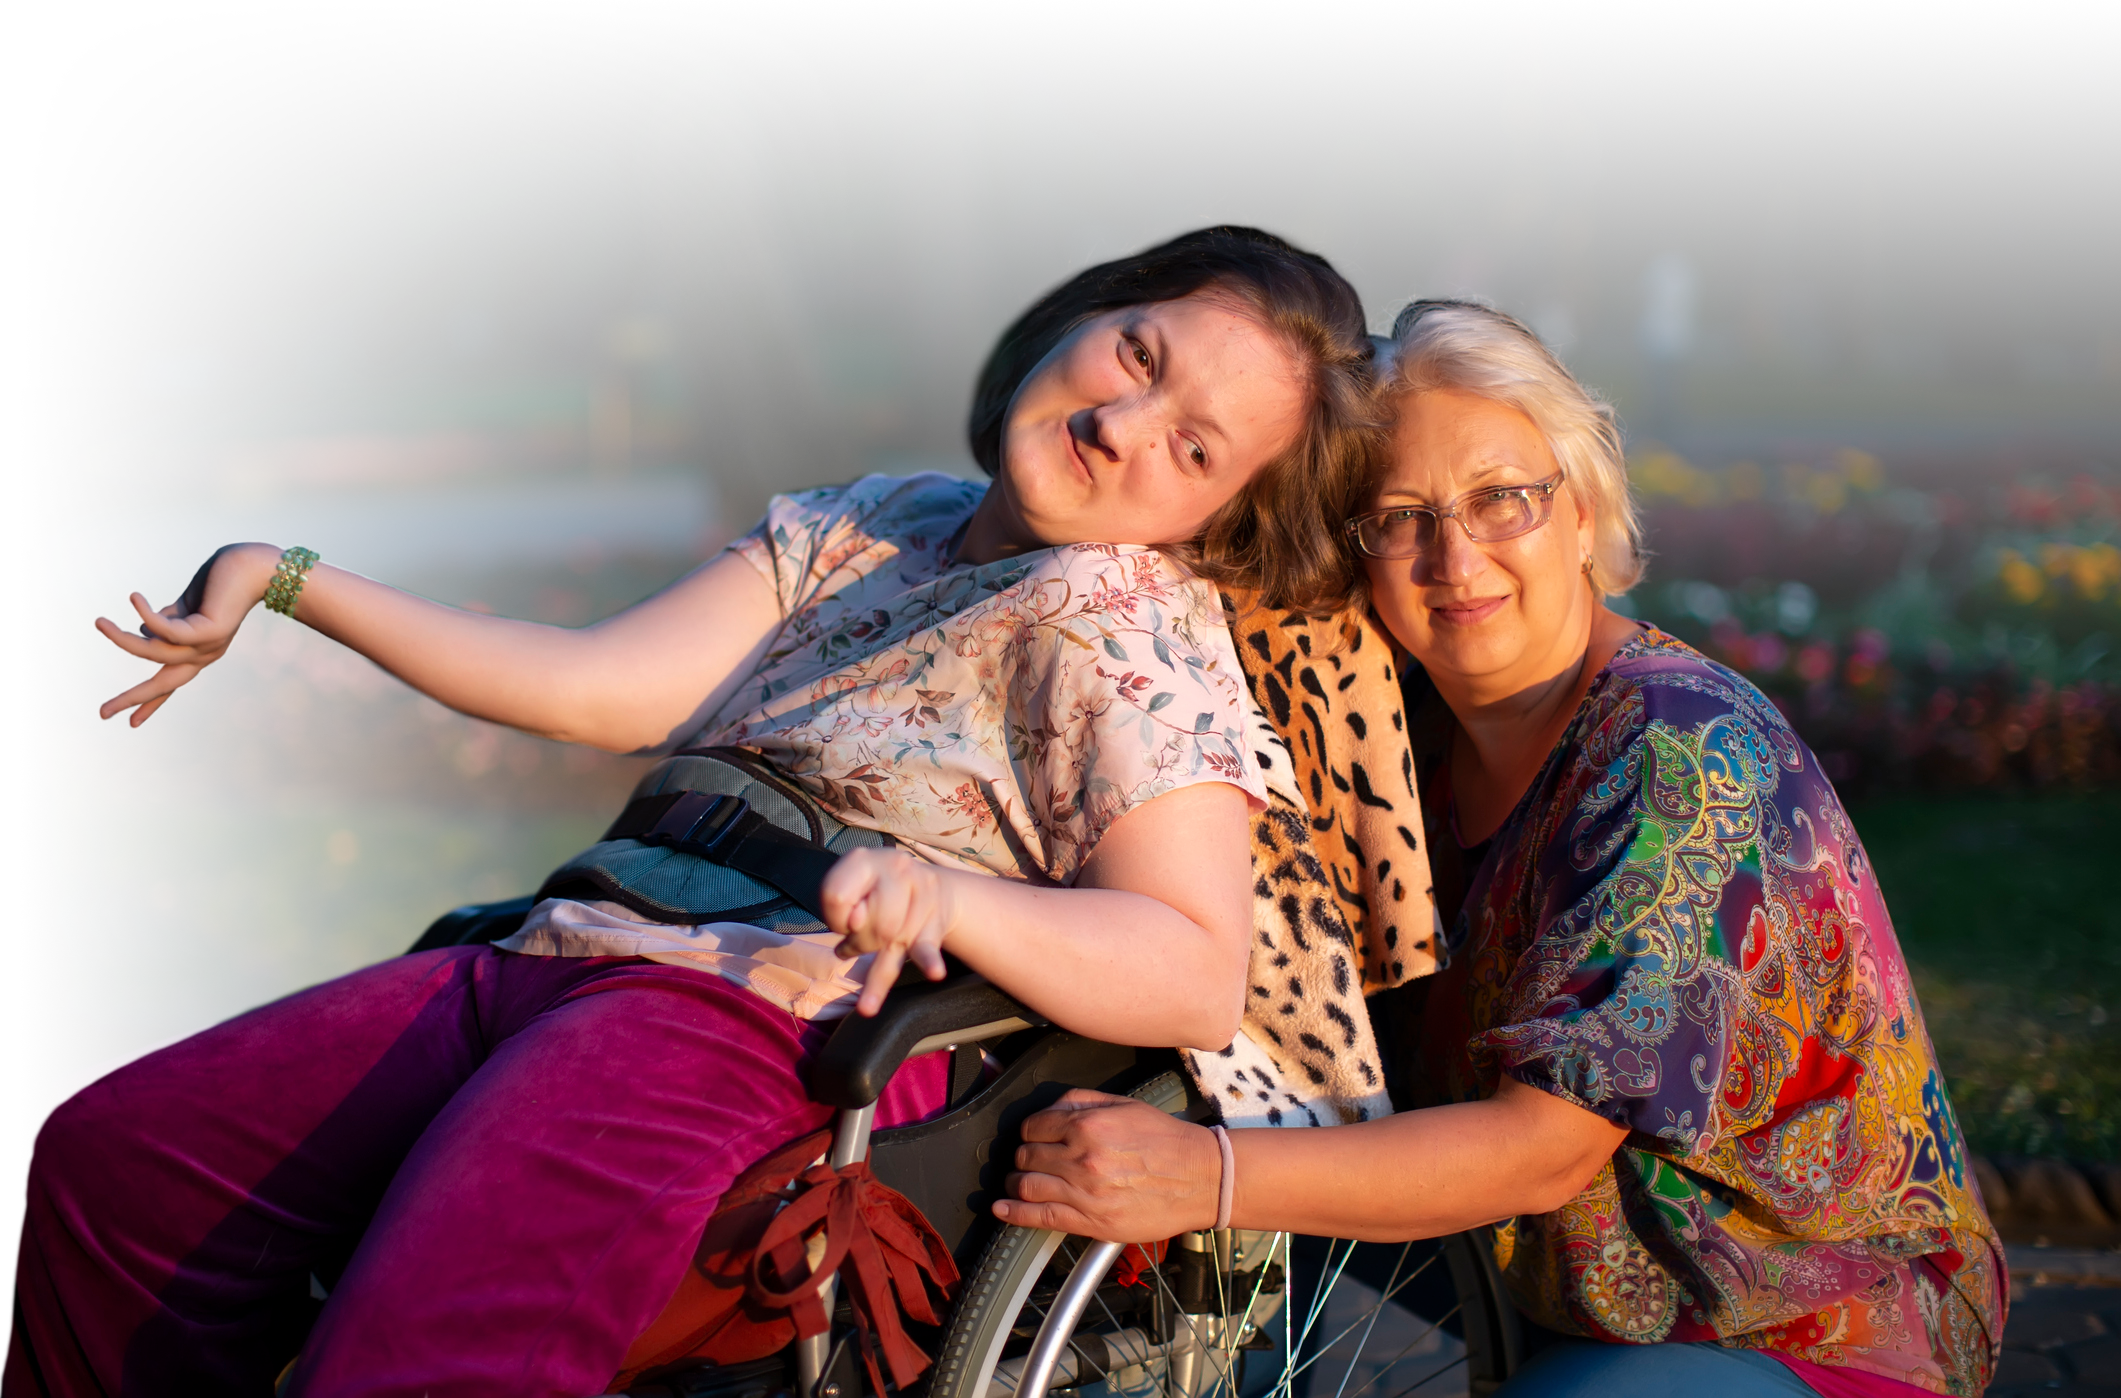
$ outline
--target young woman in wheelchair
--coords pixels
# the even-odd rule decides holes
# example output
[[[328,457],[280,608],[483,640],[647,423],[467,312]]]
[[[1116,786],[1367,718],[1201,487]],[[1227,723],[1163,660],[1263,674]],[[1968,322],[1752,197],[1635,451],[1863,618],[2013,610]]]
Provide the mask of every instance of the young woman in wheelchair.
[[[1518,322],[1476,304],[1419,301],[1402,313],[1382,379],[1398,418],[1384,466],[1346,530],[1366,561],[1376,612],[1405,653],[1406,717],[1449,959],[1436,975],[1372,1004],[1417,1110],[1318,1131],[1233,1133],[1226,1150],[1205,1130],[1128,1100],[1084,1092],[1027,1121],[1007,1222],[1131,1243],[1212,1225],[1382,1241],[1432,1238],[1497,1223],[1493,1259],[1541,1349],[1499,1391],[1508,1398],[1611,1394],[1895,1398],[1924,1393],[1979,1394],[1994,1372],[2004,1323],[2006,1275],[1875,876],[1838,795],[1773,704],[1740,676],[1606,604],[1641,578],[1640,536],[1613,416]]]
[[[978,380],[969,431],[990,486],[934,475],[882,478],[776,498],[759,528],[665,591],[601,623],[575,631],[462,612],[263,543],[221,548],[170,607],[134,596],[139,632],[98,621],[113,644],[161,668],[103,708],[143,723],[225,648],[259,600],[351,647],[453,709],[543,735],[625,753],[731,748],[851,835],[808,910],[675,916],[626,871],[641,842],[609,839],[505,943],[408,955],[271,1004],[118,1070],[55,1111],[36,1147],[5,1394],[265,1393],[299,1348],[288,1392],[314,1395],[595,1394],[671,1293],[719,1196],[747,1164],[824,1123],[800,1076],[834,1016],[875,1013],[906,961],[939,978],[945,949],[1055,1024],[1118,1043],[1221,1048],[1238,1026],[1251,928],[1247,822],[1265,790],[1241,740],[1246,693],[1215,585],[1251,587],[1278,605],[1332,603],[1347,574],[1333,530],[1374,439],[1364,318],[1354,291],[1323,261],[1250,229],[1210,229],[1081,274],[1039,301],[1003,337]],[[917,1119],[942,1105],[943,1066],[910,1064],[881,1104],[878,1125]]]

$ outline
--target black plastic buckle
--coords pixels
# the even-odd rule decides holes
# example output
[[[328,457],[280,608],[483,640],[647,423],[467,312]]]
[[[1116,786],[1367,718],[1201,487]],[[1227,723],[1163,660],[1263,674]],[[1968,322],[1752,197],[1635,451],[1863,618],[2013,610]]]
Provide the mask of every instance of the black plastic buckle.
[[[688,791],[680,794],[649,829],[635,838],[642,844],[674,847],[701,854],[711,859],[718,859],[722,848],[750,808],[747,801],[731,795]]]

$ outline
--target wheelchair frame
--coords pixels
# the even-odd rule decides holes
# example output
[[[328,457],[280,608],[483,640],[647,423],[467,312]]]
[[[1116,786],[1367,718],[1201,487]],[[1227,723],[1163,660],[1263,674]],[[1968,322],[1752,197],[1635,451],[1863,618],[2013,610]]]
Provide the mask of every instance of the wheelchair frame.
[[[812,1097],[837,1109],[827,1161],[836,1168],[867,1158],[879,1180],[914,1201],[953,1249],[970,1290],[975,1270],[1005,1251],[1019,1308],[1068,1239],[999,1224],[988,1211],[1013,1160],[1012,1141],[1022,1120],[1075,1086],[1122,1092],[1163,1082],[1159,1105],[1198,1121],[1214,1114],[1179,1070],[1175,1052],[1105,1044],[1058,1028],[954,961],[949,978],[931,983],[910,966],[876,1018],[845,1017],[810,1067]],[[1464,1340],[1470,1394],[1489,1394],[1523,1364],[1524,1328],[1502,1285],[1485,1230],[1438,1239],[1428,1264],[1441,1258],[1448,1270]],[[1124,1250],[1119,1244],[1081,1242],[1025,1356],[1011,1398],[1042,1398],[1054,1382],[1069,1391],[1110,1377],[1087,1357],[1076,1327]],[[937,1119],[876,1132],[875,1105],[893,1074],[908,1059],[944,1049],[953,1050],[948,1108]],[[657,1381],[631,1389],[636,1398],[773,1398],[786,1393],[786,1362],[778,1359],[700,1373],[700,1384]],[[794,1398],[858,1398],[862,1386],[853,1354],[830,1333],[796,1341]],[[498,939],[520,926],[535,897],[457,908],[431,924],[410,953]],[[1217,1286],[1234,1291],[1244,1240],[1228,1230],[1177,1237],[1171,1257],[1206,1256]],[[1206,1328],[1233,1352],[1250,1334],[1255,1295],[1235,1323],[1225,1314]],[[1198,1364],[1173,1398],[1205,1398]],[[999,1073],[982,1083],[989,1044],[1001,1049]],[[837,1330],[836,1277],[820,1288]],[[1295,1398],[1286,1372],[1272,1398]]]

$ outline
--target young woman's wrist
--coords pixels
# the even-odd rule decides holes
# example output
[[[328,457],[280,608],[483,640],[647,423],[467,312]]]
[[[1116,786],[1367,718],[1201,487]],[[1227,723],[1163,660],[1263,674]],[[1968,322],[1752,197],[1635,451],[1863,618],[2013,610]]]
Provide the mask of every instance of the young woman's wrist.
[[[216,572],[223,566],[232,568],[235,596],[243,600],[246,611],[263,601],[284,550],[274,545],[256,541],[227,546],[216,561]]]
[[[945,867],[937,867],[935,871],[937,908],[937,924],[940,929],[939,945],[963,959],[968,944],[977,942],[980,930],[988,920],[978,916],[979,895],[983,890],[977,885],[992,881],[988,877]]]

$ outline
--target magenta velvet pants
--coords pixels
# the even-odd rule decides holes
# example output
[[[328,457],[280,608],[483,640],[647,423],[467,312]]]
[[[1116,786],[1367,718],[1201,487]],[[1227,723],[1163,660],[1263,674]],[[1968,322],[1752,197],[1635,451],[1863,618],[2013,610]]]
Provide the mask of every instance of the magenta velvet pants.
[[[291,1391],[312,1397],[600,1394],[631,1343],[667,1303],[713,1208],[736,1174],[775,1147],[826,1125],[830,1111],[806,1098],[799,1067],[827,1034],[712,974],[630,958],[563,959],[509,954],[481,946],[405,956],[272,1003],[133,1063],[90,1086],[55,1111],[37,1138],[2,1395],[264,1395],[298,1349],[304,1355]],[[915,1119],[942,1104],[946,1054],[903,1069],[879,1110],[879,1125]],[[312,1278],[330,1290],[319,1308]]]

